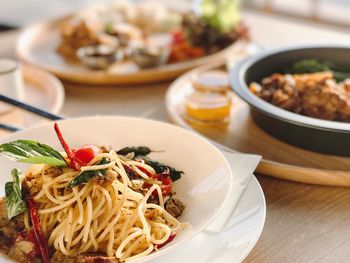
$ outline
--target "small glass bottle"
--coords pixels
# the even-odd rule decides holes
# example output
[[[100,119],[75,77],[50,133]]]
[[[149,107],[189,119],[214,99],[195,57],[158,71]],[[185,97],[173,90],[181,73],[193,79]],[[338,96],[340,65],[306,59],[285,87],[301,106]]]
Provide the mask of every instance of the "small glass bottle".
[[[192,119],[203,123],[214,124],[228,123],[232,101],[227,73],[221,70],[213,70],[201,73],[192,79],[192,84],[193,90],[186,98],[186,111],[188,116]]]

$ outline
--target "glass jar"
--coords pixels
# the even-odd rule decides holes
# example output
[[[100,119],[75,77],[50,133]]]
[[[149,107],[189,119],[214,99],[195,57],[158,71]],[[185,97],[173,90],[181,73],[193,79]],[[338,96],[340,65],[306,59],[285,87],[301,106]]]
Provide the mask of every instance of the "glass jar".
[[[192,91],[186,96],[186,110],[187,114],[191,119],[205,123],[216,123],[220,124],[228,122],[232,103],[232,99],[230,89],[227,73],[221,70],[213,70],[201,73],[195,76],[192,80]]]

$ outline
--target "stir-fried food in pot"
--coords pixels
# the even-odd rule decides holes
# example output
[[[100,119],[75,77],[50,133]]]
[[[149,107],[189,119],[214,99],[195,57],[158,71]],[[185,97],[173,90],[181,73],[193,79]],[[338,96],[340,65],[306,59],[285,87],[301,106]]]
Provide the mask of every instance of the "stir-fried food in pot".
[[[321,119],[339,121],[350,122],[350,78],[342,72],[325,71],[319,72],[300,74],[283,74],[277,73],[265,78],[259,83],[252,82],[249,87],[250,91],[266,101],[286,110],[305,115]],[[310,65],[310,61],[304,61],[304,66],[306,62]],[[300,69],[302,64],[298,64]],[[312,65],[316,65],[313,61]]]

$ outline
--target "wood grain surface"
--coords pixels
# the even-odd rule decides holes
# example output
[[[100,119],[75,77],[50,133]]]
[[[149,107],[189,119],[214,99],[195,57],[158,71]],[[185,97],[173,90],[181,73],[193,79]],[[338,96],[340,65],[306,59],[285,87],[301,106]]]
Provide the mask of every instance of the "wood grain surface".
[[[212,140],[232,149],[240,152],[257,154],[264,156],[258,167],[256,172],[278,178],[299,182],[324,185],[343,186],[350,186],[350,158],[322,154],[293,146],[275,138],[264,131],[256,125],[251,116],[249,105],[242,100],[237,96],[233,94],[231,112],[228,124],[211,124],[199,122],[188,116],[185,103],[186,97],[193,91],[192,80],[197,76],[203,72],[211,70],[226,70],[223,64],[218,63],[197,68],[183,75],[170,85],[166,95],[166,105],[169,116],[174,123],[188,129],[194,130]],[[246,48],[241,50],[241,58],[246,52]]]
[[[267,133],[257,126],[251,117],[249,106],[239,98],[235,96],[234,100],[230,123],[226,126],[196,126],[196,130],[210,138],[238,151],[262,155],[264,159],[256,170],[260,173],[284,179],[300,182],[327,185],[350,186],[350,158],[323,154],[303,149],[299,147],[293,146],[275,138]]]
[[[285,181],[257,175],[265,194],[267,203],[267,220],[262,236],[245,262],[261,263],[299,263],[308,262],[312,263],[349,262],[350,256],[350,190],[346,188],[309,185]],[[132,88],[121,85],[119,88],[90,86],[88,87],[70,84],[66,84],[66,100],[62,112],[66,116],[78,116],[100,114],[115,114],[150,118],[164,121],[168,121],[164,101],[165,92],[169,83],[152,85],[144,85]],[[323,42],[350,43],[349,32],[338,32],[333,28],[322,28],[315,24],[307,24],[296,21],[285,20],[277,17],[249,12],[245,12],[243,16],[251,30],[252,38],[267,47],[306,43]],[[0,56],[14,56],[14,44],[19,32],[0,33]],[[9,115],[5,121],[11,121]],[[326,156],[320,161],[328,160]],[[3,121],[4,116],[0,116],[0,120]],[[235,262],[233,258],[231,262]]]
[[[293,263],[299,262],[315,263],[332,262],[336,263],[349,262],[350,254],[350,223],[349,219],[350,213],[350,192],[348,188],[308,185],[276,180],[268,177],[258,176],[258,179],[264,191],[267,204],[267,217],[265,227],[262,235],[256,246],[248,257],[244,262],[260,262]]]

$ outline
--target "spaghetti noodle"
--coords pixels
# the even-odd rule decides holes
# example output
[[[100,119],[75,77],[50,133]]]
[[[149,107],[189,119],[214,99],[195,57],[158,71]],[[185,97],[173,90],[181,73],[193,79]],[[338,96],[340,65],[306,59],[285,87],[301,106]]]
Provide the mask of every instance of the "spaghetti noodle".
[[[147,157],[152,152],[147,146],[129,147],[116,151],[93,145],[85,145],[79,148],[71,149],[61,133],[57,123],[53,127],[66,154],[61,153],[47,145],[31,140],[19,140],[6,143],[0,145],[0,154],[14,161],[34,164],[22,179],[21,171],[15,168],[11,172],[13,181],[5,183],[5,198],[0,198],[0,238],[1,250],[18,262],[41,262],[45,263],[64,262],[124,262],[143,257],[171,242],[183,226],[177,219],[183,212],[185,208],[182,202],[173,197],[172,182],[180,179],[183,172]]]
[[[74,257],[87,252],[102,252],[110,257],[114,257],[122,262],[143,257],[151,253],[167,241],[181,229],[181,223],[165,209],[163,195],[161,187],[162,182],[155,178],[156,172],[151,166],[133,159],[133,154],[122,156],[113,150],[96,155],[87,165],[82,167],[77,171],[71,168],[60,168],[49,165],[44,165],[36,172],[29,172],[25,178],[30,194],[36,202],[43,234],[47,237],[49,246],[69,257]],[[74,187],[69,186],[70,182],[82,172],[104,171],[104,176],[96,176],[87,182]],[[28,212],[24,212],[24,220],[26,231],[30,232],[32,227],[28,218]],[[58,168],[60,171],[58,176],[53,176],[53,171]],[[134,174],[136,178],[129,178],[130,168]],[[100,164],[102,160],[108,160],[108,163]]]

